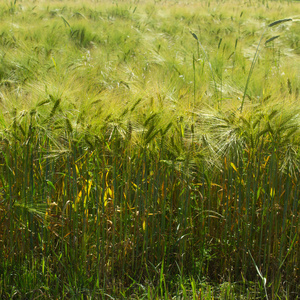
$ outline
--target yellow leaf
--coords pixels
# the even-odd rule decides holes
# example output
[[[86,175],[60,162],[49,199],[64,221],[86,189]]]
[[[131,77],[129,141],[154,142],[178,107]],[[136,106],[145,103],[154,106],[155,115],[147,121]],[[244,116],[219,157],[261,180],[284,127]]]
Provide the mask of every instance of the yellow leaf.
[[[76,201],[77,204],[80,200],[82,195],[82,191],[81,190],[78,194]]]
[[[238,171],[235,165],[233,165],[235,164],[231,162],[231,165],[233,169],[237,172],[238,172]]]
[[[109,188],[107,188],[104,194],[104,206],[106,206],[108,201],[108,199],[112,198],[113,194],[111,189]]]
[[[273,197],[275,196],[275,189],[271,188],[270,192],[270,196]]]
[[[110,184],[109,183],[108,181],[109,177],[108,179],[109,173],[108,171],[106,174],[105,182],[106,180],[106,185]]]
[[[145,231],[146,225],[145,221],[144,220],[142,226],[144,231]]]
[[[90,193],[90,192],[92,184],[92,180],[89,180],[88,183],[88,189],[87,194],[89,197]]]
[[[77,165],[75,165],[76,170],[77,174],[79,174],[79,170]]]

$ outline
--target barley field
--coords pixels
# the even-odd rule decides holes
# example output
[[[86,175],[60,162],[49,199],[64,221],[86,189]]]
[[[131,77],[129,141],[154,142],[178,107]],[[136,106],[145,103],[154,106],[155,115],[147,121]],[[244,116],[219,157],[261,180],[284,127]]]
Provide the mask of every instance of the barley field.
[[[300,299],[300,29],[300,2],[288,0],[118,0],[114,1],[80,0],[51,1],[16,0],[0,2],[0,285],[0,299],[252,299]]]

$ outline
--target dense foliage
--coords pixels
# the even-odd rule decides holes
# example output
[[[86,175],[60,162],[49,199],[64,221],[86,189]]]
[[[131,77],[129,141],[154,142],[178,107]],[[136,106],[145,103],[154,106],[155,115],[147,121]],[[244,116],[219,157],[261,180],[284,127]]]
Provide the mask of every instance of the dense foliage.
[[[95,1],[17,1],[1,5],[0,56],[0,277],[0,294],[2,299],[68,298],[83,299],[170,299],[235,299],[296,299],[300,293],[300,210],[299,195],[300,113],[298,104],[300,83],[300,50],[299,2],[283,1],[194,1],[125,1]]]

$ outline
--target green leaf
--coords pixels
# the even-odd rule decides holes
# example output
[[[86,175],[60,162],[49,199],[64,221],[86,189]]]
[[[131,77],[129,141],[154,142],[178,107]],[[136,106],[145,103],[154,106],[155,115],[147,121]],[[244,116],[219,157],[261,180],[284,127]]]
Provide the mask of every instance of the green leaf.
[[[56,189],[53,183],[49,180],[47,180],[47,185],[51,187],[56,191]]]

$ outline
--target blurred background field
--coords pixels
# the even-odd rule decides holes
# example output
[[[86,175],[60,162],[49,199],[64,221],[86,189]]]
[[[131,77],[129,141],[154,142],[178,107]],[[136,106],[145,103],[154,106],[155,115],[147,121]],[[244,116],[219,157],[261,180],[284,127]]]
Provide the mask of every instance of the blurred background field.
[[[299,200],[300,134],[299,94],[300,84],[300,1],[137,1],[24,1],[1,2],[0,8],[0,299],[300,299],[300,204]]]

